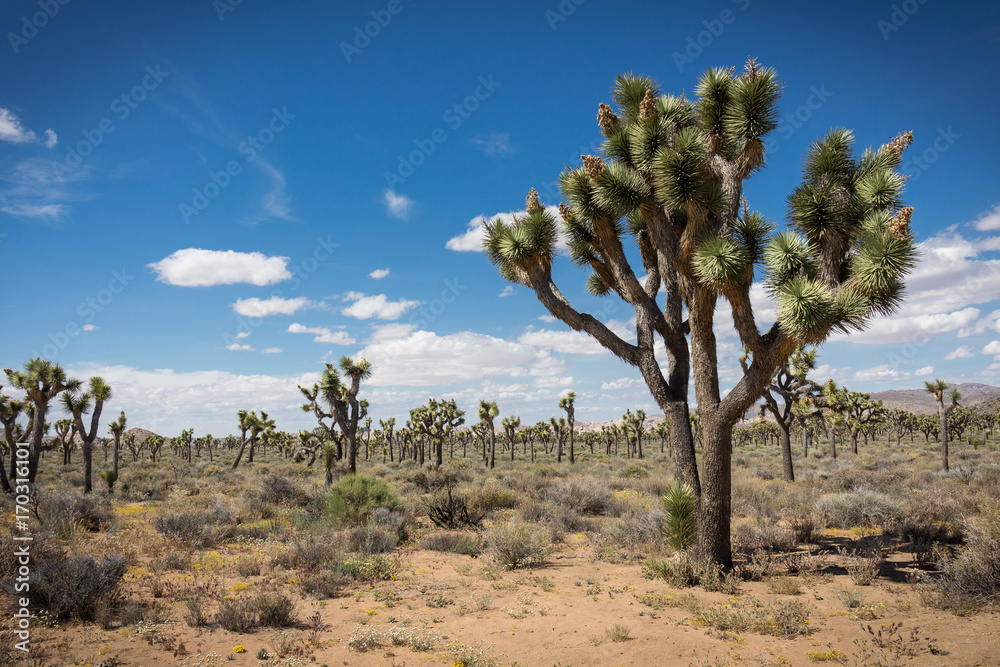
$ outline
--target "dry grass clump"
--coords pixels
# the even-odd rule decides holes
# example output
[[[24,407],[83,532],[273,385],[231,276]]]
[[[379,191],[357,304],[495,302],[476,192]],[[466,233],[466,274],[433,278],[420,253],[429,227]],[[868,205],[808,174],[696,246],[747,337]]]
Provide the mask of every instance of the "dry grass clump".
[[[988,606],[997,606],[1000,602],[1000,502],[993,500],[983,506],[982,516],[968,519],[966,523],[967,541],[954,558],[947,558],[943,564],[941,575],[933,581],[933,594],[927,597],[938,606],[961,613],[969,613]]]
[[[547,490],[545,497],[555,505],[572,509],[582,514],[593,515],[605,515],[614,507],[615,496],[607,484],[593,477],[587,476],[570,478]]]
[[[884,528],[892,526],[906,516],[906,509],[900,502],[882,493],[864,487],[841,493],[824,495],[816,501],[815,508],[816,514],[826,526],[847,529],[854,527]]]
[[[455,553],[463,555],[476,556],[481,552],[482,546],[480,538],[475,534],[457,531],[439,531],[428,534],[421,541],[422,548],[435,551]]]
[[[484,554],[504,569],[511,570],[532,567],[543,563],[551,551],[550,534],[542,527],[518,520],[513,520],[495,526],[486,533]]]

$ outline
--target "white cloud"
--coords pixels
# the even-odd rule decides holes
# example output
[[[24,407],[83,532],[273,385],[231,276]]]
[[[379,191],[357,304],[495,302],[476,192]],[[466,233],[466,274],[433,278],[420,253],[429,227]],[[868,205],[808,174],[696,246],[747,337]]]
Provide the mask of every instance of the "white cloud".
[[[405,195],[399,194],[392,190],[388,189],[384,191],[384,202],[390,215],[401,220],[407,220],[414,204],[414,201]]]
[[[346,331],[339,331],[333,332],[331,329],[323,327],[307,327],[297,323],[293,323],[288,327],[287,331],[291,333],[310,334],[315,336],[313,340],[315,342],[336,345],[349,345],[357,342]]]
[[[420,301],[401,299],[397,301],[389,301],[384,293],[370,296],[359,292],[349,292],[342,296],[344,300],[353,302],[351,305],[341,310],[342,314],[359,319],[369,319],[374,318],[384,320],[393,320],[397,319],[408,311],[421,303]]]
[[[479,135],[471,139],[471,145],[488,157],[492,157],[513,154],[515,151],[510,141],[510,137],[509,133],[502,133],[494,131],[483,135]]]
[[[963,345],[944,356],[943,359],[948,361],[975,357],[974,352],[972,347],[967,345]]]
[[[868,344],[893,343],[901,343],[911,340],[917,335],[931,337],[943,333],[958,330],[971,325],[976,322],[980,312],[978,308],[970,307],[958,311],[908,316],[902,315],[890,317],[881,317],[874,320],[866,330],[850,334],[836,333],[828,339],[833,342],[844,341]]]
[[[645,383],[641,380],[632,378],[623,377],[609,382],[603,382],[601,385],[601,390],[619,390],[628,389],[636,387],[644,387]]]
[[[8,109],[4,108],[0,108],[0,141],[5,141],[11,143],[39,143],[40,139],[33,131],[24,127],[18,117]],[[57,142],[57,136],[53,130],[49,129],[45,131],[45,142],[46,147],[51,148],[55,146]]]
[[[301,428],[315,428],[315,419],[301,411],[302,397],[296,385],[310,386],[319,379],[319,371],[299,375],[279,376],[256,374],[237,374],[214,370],[179,372],[169,369],[141,369],[125,366],[108,366],[90,363],[67,366],[69,376],[85,379],[95,375],[103,377],[114,389],[112,400],[105,407],[107,414],[117,415],[121,409],[126,412],[130,425],[146,428],[164,435],[178,435],[182,429],[194,427],[197,434],[212,433],[223,435],[238,431],[237,412],[242,409],[266,410],[282,430],[293,432]]]
[[[65,170],[60,173],[54,168],[52,160],[38,157],[21,160],[0,177],[3,187],[0,191],[0,210],[9,214],[22,217],[58,219],[68,210],[68,203],[94,199],[97,195],[80,192],[73,184],[89,179],[90,173],[88,165],[84,164],[72,170]]]
[[[372,362],[374,372],[369,384],[376,386],[394,385],[409,386],[423,386],[448,385],[496,376],[521,377],[550,377],[564,375],[565,364],[551,356],[549,352],[532,346],[469,331],[462,331],[443,336],[405,324],[392,324],[377,328],[359,355]]]
[[[526,209],[513,213],[498,213],[488,218],[483,215],[474,218],[469,221],[465,232],[448,240],[445,248],[455,251],[466,252],[482,252],[482,243],[485,236],[483,224],[486,220],[493,220],[499,217],[509,224],[512,220],[513,215],[526,215]],[[561,231],[562,218],[559,214],[557,206],[551,205],[546,207],[547,211],[555,217],[558,234],[557,248],[562,249],[566,247]]]
[[[275,354],[282,353],[285,349],[281,347],[270,347],[262,350],[261,352],[265,354]]]
[[[566,376],[562,377],[540,377],[535,379],[534,386],[539,387],[545,387],[549,388],[562,387],[565,392],[570,391],[569,386],[575,382],[573,376]]]
[[[379,269],[375,270],[368,274],[370,278],[377,280],[382,279],[386,277],[391,273],[389,268],[384,269]]]
[[[512,285],[506,285],[498,296],[501,298],[509,297],[515,294],[515,291]]]
[[[927,366],[914,370],[913,375],[917,377],[933,375],[935,368],[934,366]]]
[[[517,342],[550,350],[562,354],[576,354],[587,355],[612,354],[594,338],[585,332],[569,330],[560,331],[544,329],[535,330],[529,327],[528,331],[518,337]],[[629,329],[629,323],[617,320],[610,320],[604,324],[626,342],[634,341],[635,335]]]
[[[558,321],[556,317],[547,314],[538,317],[538,319],[544,322],[549,323],[554,323]]]
[[[255,349],[248,344],[233,343],[226,346],[226,349],[232,351],[252,351]]]
[[[975,221],[971,224],[979,231],[993,231],[1000,230],[1000,204],[989,211],[983,214]]]
[[[189,287],[201,287],[245,283],[260,286],[270,285],[293,277],[287,266],[288,258],[276,256],[268,257],[259,252],[216,251],[194,248],[188,248],[177,251],[160,261],[146,265],[157,273],[157,280],[171,285]]]
[[[302,309],[307,308],[313,305],[306,297],[298,297],[287,299],[279,297],[272,297],[263,299],[255,298],[240,299],[231,306],[236,313],[248,317],[264,317],[274,315],[290,315]]]
[[[1000,340],[993,340],[983,347],[980,351],[981,354],[989,355],[993,355],[996,361],[1000,361]]]
[[[93,331],[99,328],[95,325],[91,324],[85,324],[82,326],[82,330],[88,332]]]
[[[244,332],[238,332],[236,336],[237,339],[244,339],[249,337],[250,336],[250,332],[242,331]]]

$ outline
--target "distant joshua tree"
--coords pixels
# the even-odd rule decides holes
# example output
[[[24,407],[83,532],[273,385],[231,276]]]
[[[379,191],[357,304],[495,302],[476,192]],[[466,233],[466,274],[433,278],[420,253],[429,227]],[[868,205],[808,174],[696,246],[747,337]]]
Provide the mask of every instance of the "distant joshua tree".
[[[958,406],[962,397],[960,391],[956,388],[950,392],[948,405],[945,404],[945,393],[949,386],[947,382],[941,379],[936,379],[932,381],[925,381],[925,391],[933,395],[938,404],[939,422],[938,426],[941,446],[942,467],[944,471],[949,471],[949,442],[948,413]]]

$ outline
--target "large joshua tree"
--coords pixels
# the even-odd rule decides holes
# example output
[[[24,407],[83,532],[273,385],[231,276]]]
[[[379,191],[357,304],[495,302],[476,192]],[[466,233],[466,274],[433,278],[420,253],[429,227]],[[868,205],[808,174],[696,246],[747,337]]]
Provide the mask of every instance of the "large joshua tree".
[[[84,494],[92,494],[92,471],[93,445],[98,436],[99,424],[104,405],[112,396],[112,388],[100,376],[95,376],[90,379],[88,392],[79,393],[75,390],[64,393],[61,398],[65,410],[72,415],[76,428],[82,439],[82,453],[84,461]],[[83,419],[83,415],[90,410],[93,405],[90,428],[86,428]]]
[[[938,426],[941,448],[942,466],[945,471],[949,471],[949,442],[948,413],[956,407],[961,399],[961,393],[957,388],[952,390],[949,397],[949,404],[945,405],[945,393],[949,386],[947,382],[941,379],[936,379],[932,381],[925,381],[925,390],[933,395],[938,405],[939,419]]]
[[[25,363],[23,371],[4,369],[11,385],[25,392],[25,406],[30,418],[28,426],[25,430],[22,439],[26,438],[28,443],[27,478],[29,483],[35,483],[39,463],[43,449],[42,439],[46,426],[45,418],[50,402],[64,390],[76,390],[79,386],[79,380],[68,378],[61,366],[40,358],[35,358]],[[17,453],[12,450],[12,456]]]
[[[699,498],[700,548],[708,558],[730,568],[731,438],[733,425],[753,404],[794,348],[819,343],[835,330],[855,331],[876,315],[894,312],[902,299],[904,277],[913,265],[915,250],[909,227],[911,208],[899,208],[905,178],[896,171],[913,134],[907,133],[856,157],[852,132],[836,128],[812,145],[805,156],[802,182],[788,197],[789,230],[775,233],[773,223],[749,208],[742,183],[765,165],[767,135],[777,127],[780,86],[776,73],[751,59],[739,75],[732,69],[709,69],[698,81],[695,100],[661,94],[653,79],[627,74],[617,77],[612,95],[620,110],[601,103],[597,120],[606,139],[602,156],[582,156],[583,166],[565,170],[559,180],[567,201],[559,210],[572,261],[591,270],[586,288],[597,296],[616,295],[635,309],[636,340],[625,340],[592,315],[576,309],[553,282],[552,270],[558,233],[556,219],[541,204],[535,191],[529,193],[526,213],[485,223],[484,249],[505,279],[531,288],[550,313],[574,329],[587,332],[624,362],[637,367],[669,423],[675,467]],[[745,371],[724,399],[720,395],[715,313],[720,297],[728,303],[736,333],[749,353]],[[777,306],[777,320],[764,329],[758,328],[751,296],[756,271]],[[693,376],[703,439],[702,469],[696,468],[687,401],[689,373]],[[636,243],[644,279],[631,266],[624,245],[629,236]],[[666,350],[666,374],[657,358],[658,349]]]
[[[300,391],[311,402],[302,406],[303,411],[314,411],[320,424],[333,436],[333,425],[328,427],[322,422],[323,417],[332,417],[346,442],[350,473],[356,472],[358,422],[367,415],[368,402],[357,398],[360,389],[361,381],[369,378],[372,373],[371,363],[362,357],[356,362],[348,356],[343,356],[339,362],[339,371],[331,364],[327,364],[318,384],[314,384],[311,391],[299,386]],[[329,413],[324,413],[319,407],[318,398],[324,400],[329,408]]]
[[[436,464],[439,468],[443,463],[443,442],[456,428],[464,423],[464,412],[458,408],[454,399],[439,401],[431,397],[426,405],[410,410],[410,422],[414,431],[420,434],[431,443],[433,452],[436,458]]]

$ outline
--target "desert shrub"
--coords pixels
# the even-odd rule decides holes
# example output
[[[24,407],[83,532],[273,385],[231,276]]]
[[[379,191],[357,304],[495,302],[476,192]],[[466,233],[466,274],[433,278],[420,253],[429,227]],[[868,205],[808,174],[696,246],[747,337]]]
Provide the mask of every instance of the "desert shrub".
[[[509,570],[530,567],[543,563],[550,552],[549,533],[541,527],[519,521],[511,521],[494,526],[486,535],[484,552],[500,566]]]
[[[310,534],[304,536],[297,537],[282,551],[277,554],[273,561],[274,565],[290,570],[295,569],[318,570],[329,563],[335,562],[342,546],[330,536]]]
[[[884,494],[865,488],[858,488],[844,493],[824,495],[816,501],[816,513],[828,527],[846,529],[854,527],[889,527],[907,515],[904,507],[897,501]]]
[[[935,601],[940,606],[958,611],[971,610],[1000,603],[1000,503],[994,500],[983,507],[981,517],[968,520],[966,525],[967,541],[954,558],[946,561],[943,565],[941,575],[933,582],[938,594]]]
[[[624,479],[642,478],[649,476],[649,471],[641,465],[637,463],[628,463],[618,474],[618,476]]]
[[[242,633],[250,633],[260,625],[256,606],[254,600],[243,597],[220,600],[216,621],[222,628],[231,632]]]
[[[801,589],[798,580],[794,578],[785,576],[779,576],[768,579],[767,588],[769,593],[781,595],[797,595],[801,593]]]
[[[662,579],[672,586],[680,588],[695,585],[698,580],[697,564],[687,552],[679,552],[671,558],[649,558],[643,563],[642,572],[644,577],[648,579]]]
[[[477,528],[486,515],[471,511],[468,503],[464,495],[457,493],[450,486],[439,491],[431,497],[423,502],[424,508],[432,522],[438,527],[448,529],[467,528]]]
[[[344,545],[347,551],[368,555],[385,553],[390,551],[398,545],[398,533],[396,528],[381,526],[372,522],[363,526],[356,526],[348,530],[345,537]]]
[[[614,563],[624,562],[643,557],[661,541],[665,514],[659,511],[637,511],[628,514],[621,518],[605,519],[599,531],[590,537],[594,556],[598,560]]]
[[[701,611],[694,616],[695,621],[724,632],[752,632],[788,639],[810,634],[811,629],[808,623],[809,609],[805,604],[796,600],[779,600],[775,602],[766,602],[754,596],[747,595],[734,603],[720,603],[704,606]]]
[[[294,602],[287,596],[279,592],[260,592],[253,599],[253,605],[257,615],[259,625],[266,627],[286,627],[294,625],[297,615]]]
[[[383,507],[392,510],[402,509],[402,504],[395,490],[381,479],[368,474],[345,474],[331,489],[327,501],[326,512],[335,522],[348,525],[355,525],[364,523],[376,508]]]
[[[337,571],[347,575],[357,581],[374,582],[394,579],[399,572],[400,564],[397,559],[380,554],[375,554],[359,558],[350,558],[339,562],[336,566]]]
[[[39,515],[43,529],[57,535],[66,535],[76,526],[95,533],[111,521],[112,516],[107,502],[91,495],[63,493],[43,494],[39,503]]]
[[[163,535],[183,541],[193,543],[203,543],[208,536],[207,526],[208,518],[205,513],[170,513],[154,517],[153,527]]]
[[[310,497],[290,480],[286,477],[279,476],[272,473],[265,476],[260,483],[257,494],[264,503],[275,505],[302,506],[310,503]]]
[[[432,469],[422,469],[413,475],[412,479],[412,483],[425,493],[432,493],[442,489],[456,486],[459,482],[468,477],[468,474],[462,474],[458,469],[450,468]]]
[[[733,550],[739,553],[748,554],[760,550],[775,552],[790,551],[796,547],[795,535],[790,531],[775,525],[760,525],[750,522],[740,522],[733,531],[732,544]]]
[[[612,508],[615,499],[614,494],[605,483],[592,477],[579,477],[565,480],[546,492],[547,498],[557,506],[570,508],[583,514],[598,515],[606,514]]]
[[[480,540],[477,535],[464,532],[446,531],[428,534],[421,542],[421,546],[425,549],[442,552],[448,552],[471,556],[476,556],[480,553],[481,547]]]
[[[563,508],[555,511],[550,517],[550,523],[565,532],[576,533],[581,533],[593,531],[597,520],[585,518],[571,508]]]
[[[244,521],[259,521],[272,519],[277,516],[277,509],[274,505],[267,502],[259,495],[255,493],[248,493],[241,498],[239,505],[239,518]]]
[[[516,508],[520,503],[520,499],[515,491],[502,485],[495,481],[490,481],[485,484],[474,486],[470,490],[468,499],[470,511],[473,515],[486,515],[493,511]]]
[[[36,559],[29,577],[29,599],[35,608],[46,609],[56,620],[75,616],[86,621],[93,617],[98,605],[114,592],[127,569],[126,559],[120,555],[105,556],[99,561],[88,555],[54,555]]]
[[[345,586],[353,580],[348,574],[334,570],[324,570],[317,573],[302,575],[299,586],[303,593],[322,599],[338,597]]]
[[[236,563],[236,570],[240,577],[247,577],[260,576],[262,571],[262,563],[260,558],[252,556],[247,556],[239,559]]]

